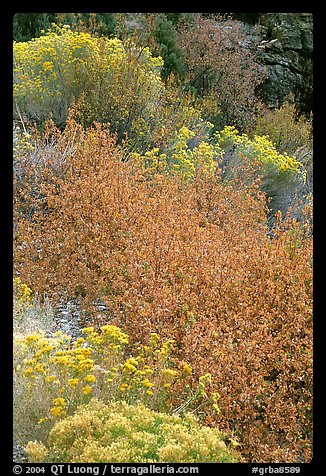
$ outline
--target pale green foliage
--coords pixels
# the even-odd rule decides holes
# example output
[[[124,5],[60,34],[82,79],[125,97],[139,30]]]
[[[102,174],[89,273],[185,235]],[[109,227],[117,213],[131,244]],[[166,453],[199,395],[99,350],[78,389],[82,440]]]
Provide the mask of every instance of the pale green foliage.
[[[223,436],[217,429],[201,426],[198,420],[191,414],[187,414],[183,417],[156,412],[150,410],[142,404],[130,405],[124,402],[110,402],[106,404],[93,398],[88,405],[79,407],[75,414],[57,423],[51,431],[47,443],[31,442],[26,447],[31,462],[128,462],[133,463],[166,462],[174,463],[183,462],[236,462],[235,452],[229,450],[223,440]]]

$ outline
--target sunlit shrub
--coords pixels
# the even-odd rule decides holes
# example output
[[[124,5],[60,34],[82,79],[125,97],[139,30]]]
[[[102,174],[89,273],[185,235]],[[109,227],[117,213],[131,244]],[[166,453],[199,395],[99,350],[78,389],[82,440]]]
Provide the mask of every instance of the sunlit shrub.
[[[229,450],[224,441],[224,436],[216,429],[201,426],[196,418],[188,413],[182,418],[152,411],[142,404],[134,405],[129,405],[124,402],[110,402],[106,404],[96,399],[92,399],[89,404],[78,408],[74,415],[57,423],[51,431],[48,440],[45,444],[36,441],[27,443],[27,451],[31,462],[119,462],[139,463],[160,462],[172,463],[183,462],[237,462],[237,455],[233,450]]]
[[[278,109],[263,109],[256,118],[255,135],[266,136],[272,141],[278,151],[282,154],[284,153],[295,156],[299,149],[312,149],[312,118],[308,119],[303,116],[298,116],[295,103],[293,97],[289,97]]]
[[[153,57],[149,49],[137,47],[130,40],[123,42],[117,38],[104,38],[92,37],[89,33],[73,31],[67,26],[60,28],[54,26],[55,31],[51,31],[39,38],[20,43],[14,42],[14,114],[41,123],[51,116],[57,125],[62,126],[66,123],[69,108],[73,100],[79,101],[81,114],[80,121],[85,125],[89,125],[95,120],[101,122],[109,122],[113,131],[117,133],[120,140],[128,136],[133,147],[139,150],[146,150],[146,146],[164,141],[164,137],[185,125],[198,130],[203,127],[204,122],[200,116],[200,111],[193,107],[191,98],[186,95],[180,96],[179,90],[162,82],[160,72],[163,62],[161,57]]]
[[[211,382],[210,373],[200,377],[195,388],[192,376],[192,368],[185,362],[177,362],[173,340],[160,342],[160,338],[156,333],[151,334],[148,345],[141,345],[126,357],[125,350],[129,340],[129,336],[114,325],[103,325],[97,333],[93,327],[83,328],[84,337],[71,341],[71,337],[58,332],[50,338],[46,338],[40,332],[33,334],[17,337],[14,342],[14,424],[16,437],[23,441],[35,438],[43,440],[57,419],[73,413],[78,405],[88,402],[94,396],[106,401],[113,400],[123,400],[130,403],[142,402],[149,408],[159,411],[182,413],[189,409],[196,411],[197,406],[203,411],[220,411],[217,402],[219,398],[218,394],[206,394]]]
[[[118,111],[121,122],[127,119],[129,112],[128,101],[133,101],[135,91],[132,83],[137,80],[141,86],[143,97],[138,97],[138,105],[134,101],[133,107],[139,107],[139,100],[144,101],[142,108],[150,108],[152,103],[149,99],[158,95],[160,91],[159,69],[162,63],[160,58],[152,58],[148,49],[141,52],[135,50],[133,60],[131,51],[129,51],[129,62],[127,51],[119,39],[96,38],[87,33],[71,31],[69,27],[65,26],[36,39],[21,43],[14,42],[14,95],[18,110],[25,112],[30,118],[41,120],[48,117],[52,113],[54,119],[60,124],[64,123],[67,117],[67,110],[73,98],[78,99],[84,92],[91,114],[94,107],[99,107],[97,119],[100,119],[105,106],[99,102],[104,100],[103,93],[107,94],[105,107],[111,107],[112,112],[116,105],[114,101],[117,89],[125,90],[124,101],[124,107]],[[135,61],[137,55],[140,61]],[[128,82],[130,87],[125,89]],[[110,110],[106,113],[110,116]]]
[[[143,155],[137,154],[132,155],[133,159],[141,162],[144,166],[155,174],[167,172],[172,175],[177,174],[185,179],[193,178],[196,174],[200,173],[206,175],[214,175],[217,170],[217,156],[222,152],[220,148],[204,141],[198,142],[197,146],[191,147],[188,146],[189,141],[195,136],[195,133],[183,126],[175,135],[169,146],[165,148],[163,154],[159,148],[154,148]]]
[[[252,177],[248,180],[253,180],[255,176],[260,175],[261,179],[260,188],[272,199],[271,206],[275,213],[279,209],[286,213],[288,202],[287,197],[294,194],[296,189],[299,184],[304,184],[306,180],[306,174],[303,166],[299,161],[285,153],[283,154],[279,153],[272,142],[265,136],[255,136],[251,139],[245,134],[239,134],[239,131],[232,126],[226,126],[224,129],[214,134],[214,138],[217,142],[224,152],[223,176],[226,178],[232,178],[237,172],[237,168],[246,162],[255,164]]]

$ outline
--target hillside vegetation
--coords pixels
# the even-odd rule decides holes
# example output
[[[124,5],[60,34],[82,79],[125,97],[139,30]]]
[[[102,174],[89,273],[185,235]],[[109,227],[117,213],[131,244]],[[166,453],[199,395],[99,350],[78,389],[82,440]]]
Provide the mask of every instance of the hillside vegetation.
[[[16,440],[25,448],[30,462],[309,462],[312,454],[312,119],[298,116],[291,96],[279,109],[269,109],[258,99],[256,89],[264,75],[263,68],[241,46],[241,33],[230,19],[213,20],[200,14],[139,14],[132,28],[123,15],[81,17],[72,13],[63,26],[43,20],[46,29],[31,38],[18,17],[20,40],[14,42],[14,431]],[[73,301],[79,308],[79,336],[62,333],[55,313],[58,305]]]

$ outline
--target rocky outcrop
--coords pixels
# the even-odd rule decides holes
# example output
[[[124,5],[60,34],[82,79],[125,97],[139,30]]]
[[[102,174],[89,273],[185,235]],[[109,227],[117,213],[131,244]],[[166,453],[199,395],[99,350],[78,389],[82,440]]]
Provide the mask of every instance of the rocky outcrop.
[[[313,36],[313,18],[312,13],[265,13],[258,16],[254,25],[246,24],[247,33],[251,39],[250,49],[267,69],[267,77],[260,90],[261,95],[267,104],[276,106],[281,104],[286,96],[293,93],[300,108],[304,113],[312,110]]]

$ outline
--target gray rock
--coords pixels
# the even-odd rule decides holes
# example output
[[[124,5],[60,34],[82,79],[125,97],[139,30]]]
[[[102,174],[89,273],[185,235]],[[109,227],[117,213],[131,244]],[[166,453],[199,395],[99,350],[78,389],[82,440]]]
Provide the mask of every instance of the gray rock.
[[[290,93],[294,93],[301,109],[308,112],[311,108],[312,100],[312,65],[313,43],[313,18],[311,13],[267,13],[260,16],[259,25],[255,32],[256,41],[252,42],[251,50],[267,68],[267,78],[261,88],[261,95],[269,105],[275,106],[280,104]]]
[[[13,445],[13,461],[16,463],[26,463],[28,462],[28,458],[26,453],[22,447],[21,445],[16,442],[14,442]]]
[[[294,94],[297,103],[302,112],[310,112],[312,108],[312,71],[313,49],[313,18],[311,13],[264,13],[259,16],[258,24],[242,23],[242,28],[246,36],[245,47],[249,49],[267,69],[267,76],[259,91],[261,96],[269,106],[279,106],[290,93]]]

